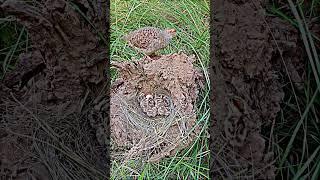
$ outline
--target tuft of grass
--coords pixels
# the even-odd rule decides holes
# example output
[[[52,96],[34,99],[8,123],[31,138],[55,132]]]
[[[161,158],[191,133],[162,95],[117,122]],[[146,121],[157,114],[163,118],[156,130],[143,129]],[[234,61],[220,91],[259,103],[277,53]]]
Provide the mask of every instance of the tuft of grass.
[[[111,8],[110,19],[111,17],[111,29],[110,52],[111,61],[129,61],[133,58],[137,59],[143,56],[136,52],[127,45],[121,38],[129,32],[145,26],[150,26],[162,28],[175,28],[177,31],[177,35],[172,41],[169,46],[158,52],[162,54],[176,53],[182,51],[189,55],[194,54],[197,58],[195,65],[203,70],[206,80],[206,85],[205,90],[200,93],[197,107],[198,123],[197,125],[202,127],[201,132],[191,146],[177,153],[174,157],[166,158],[158,163],[148,163],[144,164],[143,169],[138,170],[134,168],[137,163],[133,161],[128,165],[119,164],[117,161],[112,162],[111,179],[125,179],[132,177],[139,179],[209,179],[209,148],[207,139],[208,135],[207,129],[209,120],[209,92],[210,88],[208,72],[207,68],[209,63],[209,21],[210,13],[208,0],[176,0],[172,1],[166,0],[162,1],[134,0],[127,1],[117,0],[111,0],[110,4]],[[112,79],[115,79],[116,73],[112,72]]]

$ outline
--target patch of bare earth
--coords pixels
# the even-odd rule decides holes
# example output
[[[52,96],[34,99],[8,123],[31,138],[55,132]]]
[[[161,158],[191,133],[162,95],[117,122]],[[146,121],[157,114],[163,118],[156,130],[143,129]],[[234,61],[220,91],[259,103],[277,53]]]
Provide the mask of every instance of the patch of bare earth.
[[[14,16],[18,21],[28,29],[31,45],[29,52],[21,55],[15,70],[6,74],[0,85],[1,89],[0,112],[0,179],[24,179],[33,177],[39,179],[99,179],[108,177],[109,163],[107,144],[107,137],[101,142],[101,135],[107,136],[108,115],[108,80],[104,75],[103,70],[107,68],[108,57],[107,44],[108,21],[107,10],[108,4],[100,1],[88,1],[84,0],[72,1],[57,0],[25,1],[6,0],[0,2],[0,9],[8,15]]]
[[[196,124],[196,103],[198,91],[202,76],[199,70],[195,68],[192,64],[195,60],[194,56],[188,56],[183,53],[173,53],[175,54],[163,55],[156,58],[144,57],[138,61],[113,63],[112,65],[118,69],[120,74],[117,80],[111,85],[111,119],[110,119],[112,146],[111,154],[112,158],[125,161],[139,158],[146,162],[157,162],[166,157],[173,156],[177,151],[189,146],[201,129]]]

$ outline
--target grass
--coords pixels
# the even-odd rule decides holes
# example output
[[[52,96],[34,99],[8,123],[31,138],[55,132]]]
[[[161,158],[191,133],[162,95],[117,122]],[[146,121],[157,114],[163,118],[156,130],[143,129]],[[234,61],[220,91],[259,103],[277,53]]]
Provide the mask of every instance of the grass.
[[[145,164],[141,170],[135,170],[135,161],[130,165],[121,165],[116,162],[112,162],[111,179],[126,179],[130,177],[134,177],[138,179],[166,179],[170,178],[181,179],[207,179],[209,176],[209,167],[208,163],[209,155],[209,150],[207,138],[208,133],[207,128],[209,117],[209,80],[207,68],[209,63],[209,1],[205,0],[198,1],[194,0],[168,1],[170,0],[160,1],[153,0],[149,1],[145,0],[140,1],[134,0],[129,1],[113,0],[110,2],[111,10],[111,40],[110,53],[111,61],[129,61],[133,58],[138,59],[143,56],[130,48],[121,38],[124,35],[133,30],[147,26],[152,26],[162,28],[175,28],[177,31],[177,35],[167,48],[163,49],[159,53],[164,54],[175,53],[182,51],[189,55],[194,54],[197,60],[195,65],[202,69],[206,78],[206,87],[199,97],[198,110],[198,123],[202,128],[201,133],[190,147],[178,153],[173,157],[167,158],[158,163],[149,164]],[[112,79],[115,79],[116,73],[113,73]]]
[[[284,86],[286,98],[281,111],[281,115],[278,120],[275,126],[276,127],[273,135],[274,143],[274,151],[277,155],[277,178],[282,179],[318,179],[320,174],[320,154],[319,150],[320,144],[320,124],[319,117],[320,113],[319,108],[320,73],[319,48],[315,44],[319,44],[319,37],[311,32],[309,28],[312,23],[319,23],[320,11],[319,13],[320,0],[313,0],[309,2],[297,1],[288,0],[288,4],[278,4],[274,3],[269,10],[273,14],[288,22],[299,31],[306,54],[305,58],[306,76],[306,80],[302,91],[297,90],[292,86]]]
[[[4,17],[4,15],[0,14],[0,65],[1,63],[0,79],[3,79],[4,75],[8,72],[12,70],[13,70],[16,65],[16,61],[20,53],[27,52],[29,47],[28,38],[28,34],[25,28],[20,25],[16,22],[14,18],[8,17]]]

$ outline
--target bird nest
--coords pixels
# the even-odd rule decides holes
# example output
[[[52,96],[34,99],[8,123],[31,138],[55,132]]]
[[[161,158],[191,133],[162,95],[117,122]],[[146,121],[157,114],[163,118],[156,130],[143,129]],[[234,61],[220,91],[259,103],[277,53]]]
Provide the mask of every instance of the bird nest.
[[[192,64],[195,60],[194,56],[188,56],[182,53],[161,56],[156,59],[152,59],[147,56],[138,61],[114,63],[111,64],[119,70],[119,78],[112,84],[111,91],[111,123],[111,145],[112,143],[111,158],[116,159],[127,160],[141,158],[147,162],[156,162],[165,157],[172,156],[179,150],[189,145],[200,131],[196,123],[195,103],[198,95],[198,89],[202,75]]]

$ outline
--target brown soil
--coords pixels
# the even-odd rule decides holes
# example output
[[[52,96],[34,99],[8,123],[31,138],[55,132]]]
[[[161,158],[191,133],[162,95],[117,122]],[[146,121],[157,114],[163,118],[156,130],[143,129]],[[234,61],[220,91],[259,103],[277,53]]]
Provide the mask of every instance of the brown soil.
[[[213,33],[214,45],[212,49],[214,58],[210,67],[212,75],[211,81],[213,90],[211,98],[212,120],[210,127],[211,140],[210,144],[212,163],[210,175],[214,178],[221,177],[228,178],[240,177],[245,179],[254,177],[260,179],[274,179],[274,159],[272,149],[268,141],[270,134],[266,134],[267,138],[262,136],[261,129],[269,127],[269,133],[280,109],[280,104],[284,96],[280,74],[286,74],[284,63],[287,68],[294,85],[299,87],[303,81],[303,68],[301,60],[301,49],[298,43],[298,33],[287,23],[276,18],[266,19],[264,6],[266,1],[255,0],[251,1],[243,1],[235,0],[223,1],[219,0],[212,4],[215,14],[213,23],[216,28]],[[243,172],[240,174],[234,173]]]
[[[123,161],[138,157],[146,160],[150,162],[155,162],[161,160],[162,158],[174,155],[176,151],[189,145],[199,131],[199,127],[196,126],[196,130],[192,130],[196,123],[195,104],[198,92],[198,82],[201,82],[201,73],[193,65],[195,58],[182,53],[176,54],[165,55],[155,58],[145,57],[137,61],[114,63],[113,64],[119,71],[120,75],[111,88],[111,121],[112,157],[117,158],[121,157]]]
[[[37,3],[8,0],[0,3],[1,10],[10,15],[14,15],[20,23],[27,27],[31,43],[31,50],[27,53],[21,55],[16,69],[12,72],[8,73],[0,84],[1,90],[0,158],[0,179],[24,179],[33,176],[39,179],[94,179],[107,177],[108,163],[107,141],[101,141],[100,133],[95,132],[106,131],[107,109],[106,103],[108,91],[107,82],[103,70],[107,68],[107,59],[108,55],[107,48],[108,40],[102,41],[103,37],[107,37],[108,17],[103,9],[107,9],[107,4],[83,0],[75,1],[71,4],[61,0],[44,0]],[[88,23],[74,7],[79,8],[92,24]],[[98,30],[101,36],[97,34]]]

